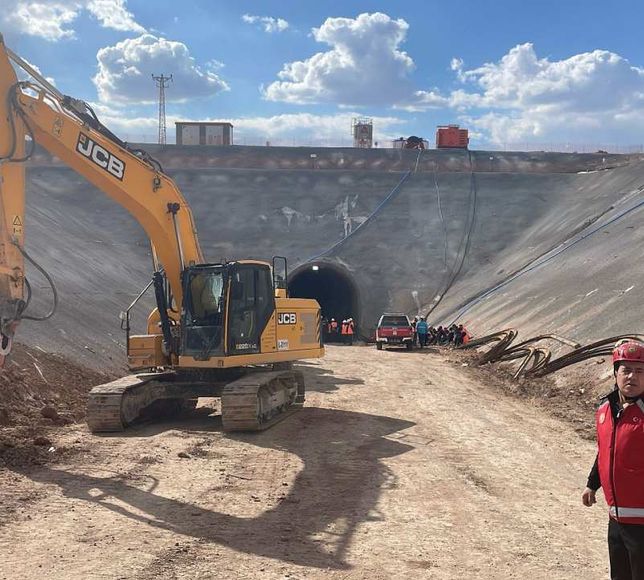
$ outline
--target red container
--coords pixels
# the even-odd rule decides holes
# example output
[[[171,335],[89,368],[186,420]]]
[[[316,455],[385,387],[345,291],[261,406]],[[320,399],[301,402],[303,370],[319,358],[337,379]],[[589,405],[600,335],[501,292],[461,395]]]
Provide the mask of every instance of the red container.
[[[466,129],[460,129],[458,125],[450,125],[446,126],[441,126],[437,127],[436,136],[436,148],[462,148],[467,149],[469,143],[468,130]]]

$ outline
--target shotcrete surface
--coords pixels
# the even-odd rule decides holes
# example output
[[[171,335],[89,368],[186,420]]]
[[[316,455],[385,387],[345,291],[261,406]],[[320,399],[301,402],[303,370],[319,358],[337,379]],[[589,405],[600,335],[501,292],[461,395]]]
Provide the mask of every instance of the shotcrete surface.
[[[205,256],[211,261],[288,256],[291,272],[311,260],[334,265],[349,277],[357,289],[360,311],[354,316],[363,335],[369,336],[382,310],[425,313],[440,295],[442,300],[429,318],[436,324],[460,320],[478,334],[514,324],[529,334],[546,330],[564,332],[581,341],[613,333],[636,331],[633,313],[642,311],[637,303],[643,272],[632,259],[643,235],[637,225],[641,210],[632,212],[472,306],[472,301],[557,247],[589,231],[642,198],[644,163],[633,157],[557,154],[373,150],[369,151],[280,148],[188,148],[147,146],[178,184],[193,211]],[[141,228],[123,209],[70,170],[40,152],[28,170],[27,249],[54,278],[60,290],[60,312],[46,323],[23,323],[20,340],[71,356],[83,364],[102,369],[107,360],[116,367],[123,364],[123,337],[117,316],[150,280],[151,262],[148,242]],[[34,311],[46,311],[51,296],[45,282],[31,268],[27,271],[35,290]],[[153,300],[149,295],[133,313],[141,331]]]

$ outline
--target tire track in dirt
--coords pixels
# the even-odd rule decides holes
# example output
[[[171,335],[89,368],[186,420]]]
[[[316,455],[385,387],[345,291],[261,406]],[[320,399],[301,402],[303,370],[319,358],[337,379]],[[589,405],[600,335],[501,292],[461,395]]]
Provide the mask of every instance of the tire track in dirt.
[[[0,474],[0,484],[11,478],[17,493],[43,493],[44,497],[27,507],[27,513],[0,528],[0,578],[73,578],[181,579],[210,578],[215,574],[229,578],[434,578],[512,578],[597,579],[605,577],[604,512],[580,507],[578,496],[594,451],[592,443],[580,440],[571,427],[461,371],[440,354],[380,352],[370,348],[331,347],[326,359],[302,365],[309,389],[305,409],[265,433],[224,436],[217,418],[196,414],[176,422],[139,426],[124,437],[95,437],[79,426],[62,429],[55,444],[86,449],[62,463]]]

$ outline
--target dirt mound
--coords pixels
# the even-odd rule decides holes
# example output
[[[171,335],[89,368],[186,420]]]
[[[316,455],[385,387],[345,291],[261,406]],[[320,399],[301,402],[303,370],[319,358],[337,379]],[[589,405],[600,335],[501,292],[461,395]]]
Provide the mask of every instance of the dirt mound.
[[[81,367],[65,358],[22,345],[16,345],[4,369],[0,370],[0,464],[38,457],[50,447],[49,432],[56,426],[84,421],[87,395],[92,386],[114,379],[114,375],[100,373]]]

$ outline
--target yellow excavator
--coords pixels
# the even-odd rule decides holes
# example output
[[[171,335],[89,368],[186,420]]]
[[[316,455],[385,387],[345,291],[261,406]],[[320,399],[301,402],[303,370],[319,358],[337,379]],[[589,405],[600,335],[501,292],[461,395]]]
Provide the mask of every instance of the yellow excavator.
[[[130,311],[143,293],[121,315],[121,326],[126,332],[128,366],[134,374],[91,389],[86,419],[92,432],[120,431],[143,415],[174,413],[196,404],[198,397],[220,397],[223,430],[262,430],[303,406],[305,390],[302,374],[291,367],[294,360],[322,357],[320,306],[315,300],[287,298],[287,259],[276,256],[271,263],[249,260],[205,264],[190,207],[173,181],[145,151],[128,146],[102,125],[88,104],[64,95],[4,44],[0,34],[0,366],[11,349],[13,337],[29,303],[31,292],[24,270],[24,260],[33,261],[24,249],[25,165],[37,143],[130,212],[150,238],[153,263],[152,282],[157,307],[148,316],[146,335],[130,334]],[[30,81],[19,81],[13,65],[29,74]],[[284,276],[276,275],[278,265]]]

